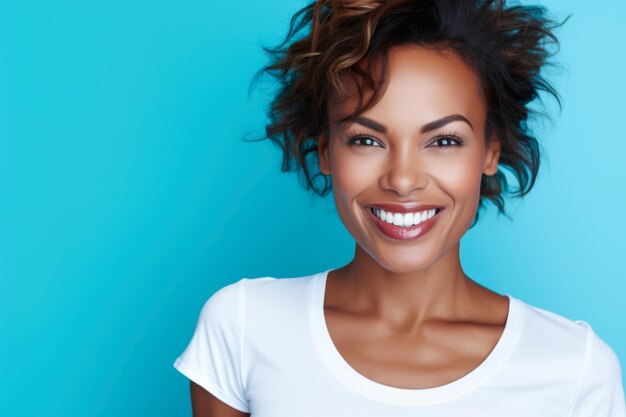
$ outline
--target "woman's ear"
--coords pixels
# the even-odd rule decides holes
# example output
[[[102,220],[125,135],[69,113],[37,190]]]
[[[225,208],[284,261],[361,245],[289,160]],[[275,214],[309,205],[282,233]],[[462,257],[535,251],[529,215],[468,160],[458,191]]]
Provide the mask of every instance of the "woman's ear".
[[[498,166],[501,150],[501,145],[499,140],[495,136],[491,138],[488,144],[486,157],[485,160],[485,164],[483,170],[483,174],[490,176],[495,174],[498,170]]]
[[[327,133],[323,133],[318,136],[317,141],[318,159],[319,171],[326,175],[331,175],[329,155],[328,151],[329,145],[329,138]]]

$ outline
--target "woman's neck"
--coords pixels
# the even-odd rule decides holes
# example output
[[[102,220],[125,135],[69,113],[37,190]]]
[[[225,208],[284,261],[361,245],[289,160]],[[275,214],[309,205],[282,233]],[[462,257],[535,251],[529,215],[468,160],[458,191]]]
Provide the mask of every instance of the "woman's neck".
[[[485,291],[489,291],[472,280],[463,272],[460,262],[458,245],[425,269],[399,272],[385,267],[357,245],[354,259],[348,264],[329,273],[327,296],[325,305],[330,308],[338,308],[358,314],[377,316],[382,321],[404,328],[417,328],[422,322],[430,320],[456,320],[474,315],[470,312],[476,309],[476,304],[485,297]]]

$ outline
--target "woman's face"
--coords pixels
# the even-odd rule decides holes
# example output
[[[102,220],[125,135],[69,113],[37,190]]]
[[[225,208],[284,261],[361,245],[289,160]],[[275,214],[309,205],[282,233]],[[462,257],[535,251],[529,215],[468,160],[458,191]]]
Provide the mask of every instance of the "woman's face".
[[[329,136],[318,138],[319,167],[324,174],[331,175],[335,202],[340,218],[359,246],[388,271],[407,272],[426,269],[459,243],[461,238],[471,225],[479,206],[481,174],[492,175],[497,171],[500,149],[496,140],[487,148],[484,134],[486,111],[477,79],[472,70],[455,53],[412,46],[398,46],[389,51],[389,75],[387,87],[381,100],[357,119],[340,125],[337,120],[354,110],[355,101],[340,102],[334,98],[329,103]],[[423,218],[424,212],[415,215],[423,205],[442,208],[435,217],[408,228],[403,227],[416,217]],[[380,214],[394,224],[376,218],[370,207],[381,207],[387,204],[401,205]],[[353,93],[354,85],[347,84]]]

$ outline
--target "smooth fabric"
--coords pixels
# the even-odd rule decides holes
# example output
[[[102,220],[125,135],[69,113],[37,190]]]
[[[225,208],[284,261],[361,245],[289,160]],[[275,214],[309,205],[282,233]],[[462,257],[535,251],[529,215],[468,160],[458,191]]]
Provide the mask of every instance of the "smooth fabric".
[[[546,310],[531,306],[509,295],[509,312],[503,334],[487,358],[470,373],[448,384],[428,389],[406,389],[380,384],[361,375],[344,360],[334,345],[325,323],[323,303],[329,269],[313,275],[290,278],[259,277],[241,279],[216,291],[204,304],[191,342],[173,364],[176,369],[227,404],[254,417],[321,417],[442,416],[552,417],[559,416],[582,417],[626,417],[620,362],[615,353],[593,330],[587,322],[571,320]]]

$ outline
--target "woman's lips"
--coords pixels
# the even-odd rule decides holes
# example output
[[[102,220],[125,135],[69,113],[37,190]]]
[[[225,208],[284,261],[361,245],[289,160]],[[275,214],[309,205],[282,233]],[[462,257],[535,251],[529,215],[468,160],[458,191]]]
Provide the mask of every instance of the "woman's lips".
[[[416,225],[409,227],[403,227],[388,223],[382,220],[375,215],[369,207],[365,207],[365,209],[372,220],[380,232],[381,231],[387,237],[398,240],[409,240],[417,238],[427,233],[434,225],[443,211],[443,207],[431,218]]]

